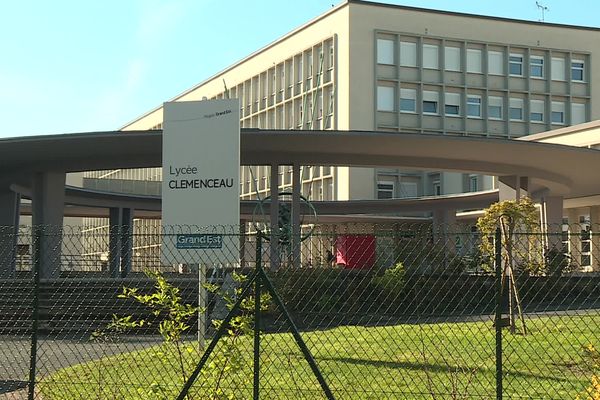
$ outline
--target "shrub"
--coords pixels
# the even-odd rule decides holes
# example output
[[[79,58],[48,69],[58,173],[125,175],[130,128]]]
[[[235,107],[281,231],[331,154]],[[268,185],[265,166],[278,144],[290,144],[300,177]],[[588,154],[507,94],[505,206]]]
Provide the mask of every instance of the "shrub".
[[[586,390],[585,398],[580,396],[579,395],[578,399],[583,400],[600,400],[600,379],[597,375],[593,375],[591,384]]]
[[[577,396],[577,400],[600,400],[600,376],[598,375],[598,371],[600,368],[600,354],[595,348],[592,344],[590,344],[584,348],[584,357],[588,363],[591,370],[594,371],[591,380],[591,384],[586,390],[584,396],[586,397]]]
[[[302,268],[298,269],[281,269],[269,275],[275,287],[298,326],[302,328],[318,326],[324,323],[332,324],[332,317],[344,314],[359,317],[373,306],[371,278],[375,272],[374,270],[352,270],[328,268],[315,268],[311,269]]]
[[[570,266],[570,257],[562,252],[554,248],[547,251],[545,256],[546,266],[546,274],[554,276],[561,276],[565,272],[569,272]]]
[[[177,361],[180,384],[185,383],[196,361],[189,354],[200,356],[199,349],[184,343],[183,334],[190,330],[192,319],[200,312],[207,311],[183,302],[178,288],[174,286],[159,272],[145,272],[154,282],[154,290],[148,294],[142,294],[138,288],[123,287],[123,291],[118,297],[122,299],[132,299],[148,308],[156,320],[136,319],[130,315],[122,316],[114,315],[112,321],[105,329],[93,332],[91,340],[110,340],[121,334],[133,333],[136,329],[158,324],[157,329],[163,340],[161,347],[159,362],[170,368],[172,358]],[[225,390],[224,385],[229,376],[233,376],[244,368],[242,336],[251,336],[254,331],[254,297],[250,295],[242,300],[238,312],[231,320],[221,339],[222,344],[219,349],[214,351],[211,362],[202,370],[202,381],[207,382],[214,382],[207,392],[208,400],[233,399],[233,394]],[[227,309],[231,310],[242,292],[242,285],[248,280],[245,275],[233,273],[232,276],[238,285],[233,294],[223,291],[220,286],[208,283],[204,283],[204,288],[225,301]],[[153,383],[146,389],[139,389],[140,398],[165,399],[173,397],[166,385]],[[261,296],[261,311],[266,311],[269,307],[271,300],[270,294],[263,292]],[[223,321],[214,319],[212,323],[217,330]]]
[[[371,281],[374,286],[383,293],[385,301],[395,302],[399,300],[404,288],[406,272],[403,262],[399,262],[392,267],[386,270],[382,275],[373,277]]]

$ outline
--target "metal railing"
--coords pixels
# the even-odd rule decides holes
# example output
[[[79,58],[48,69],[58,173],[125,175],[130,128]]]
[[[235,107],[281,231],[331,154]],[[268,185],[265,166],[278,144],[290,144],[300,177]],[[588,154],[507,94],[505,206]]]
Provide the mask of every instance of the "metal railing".
[[[133,232],[146,242],[157,244],[127,276],[110,277],[109,271],[88,268],[80,255],[90,253],[81,243],[86,232],[64,228],[60,230],[22,229],[15,238],[6,230],[0,243],[0,257],[5,275],[0,280],[0,399],[3,394],[40,399],[108,399],[149,398],[212,399],[288,398],[361,399],[369,398],[448,399],[588,399],[599,393],[600,356],[595,349],[600,345],[600,236],[595,228],[574,226],[540,232],[516,232],[507,243],[500,232],[486,237],[466,226],[449,226],[436,230],[424,223],[410,225],[318,227],[296,253],[287,241],[269,234],[233,233],[219,253],[198,249],[198,263],[184,264],[159,246],[167,236],[151,232]],[[45,253],[62,269],[52,279],[40,276]],[[97,234],[93,241],[104,253],[111,253],[109,236]],[[47,251],[37,243],[58,245],[61,252]],[[56,235],[60,240],[43,240],[42,235]],[[223,264],[223,254],[238,263]],[[292,254],[299,254],[300,260],[289,260]]]

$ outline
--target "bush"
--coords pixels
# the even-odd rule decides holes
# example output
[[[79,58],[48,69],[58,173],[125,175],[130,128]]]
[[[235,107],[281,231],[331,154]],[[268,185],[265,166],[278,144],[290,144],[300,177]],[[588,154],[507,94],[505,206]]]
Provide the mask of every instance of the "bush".
[[[577,398],[577,400],[600,400],[600,378],[598,374],[598,370],[600,369],[600,354],[591,343],[588,346],[584,347],[584,357],[593,373],[590,386],[586,390],[583,398],[580,394]]]
[[[557,250],[553,248],[546,252],[545,258],[546,264],[546,271],[547,275],[557,276],[561,276],[565,272],[570,272],[570,257],[562,252]]]
[[[392,267],[386,270],[382,275],[373,277],[371,281],[376,290],[381,291],[384,296],[384,301],[397,302],[400,298],[404,288],[406,272],[403,262],[399,262]]]
[[[338,318],[343,315],[350,315],[359,318],[366,313],[373,307],[373,286],[370,282],[375,270],[349,270],[333,268],[301,268],[299,269],[282,269],[269,274],[277,291],[300,327],[317,326],[323,323],[333,324],[332,318]]]

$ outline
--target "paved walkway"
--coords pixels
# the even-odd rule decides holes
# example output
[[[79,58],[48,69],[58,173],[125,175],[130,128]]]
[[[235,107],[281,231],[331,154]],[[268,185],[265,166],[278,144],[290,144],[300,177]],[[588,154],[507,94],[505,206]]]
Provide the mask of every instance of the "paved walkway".
[[[158,344],[162,340],[157,336],[144,336],[126,337],[115,343],[90,341],[88,337],[54,338],[41,336],[38,341],[37,360],[37,372],[36,381],[62,368],[125,352],[129,352]],[[27,384],[30,362],[30,337],[0,336],[0,400],[19,400],[27,397],[27,390],[22,390]]]

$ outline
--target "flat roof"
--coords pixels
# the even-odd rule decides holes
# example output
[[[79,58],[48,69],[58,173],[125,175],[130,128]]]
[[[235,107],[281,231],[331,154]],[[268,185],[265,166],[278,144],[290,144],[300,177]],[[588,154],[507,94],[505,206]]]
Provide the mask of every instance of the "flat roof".
[[[597,172],[600,168],[600,150],[546,143],[513,140],[430,134],[397,133],[366,131],[301,131],[241,129],[241,165],[316,165],[411,168],[421,170],[467,172],[499,176],[529,176],[532,196],[542,192],[568,197],[580,197],[600,194]],[[162,131],[117,131],[0,139],[0,184],[30,184],[32,172],[59,171],[73,172],[124,168],[159,167],[162,162]]]
[[[537,141],[558,136],[571,134],[573,133],[586,131],[590,129],[600,128],[600,120],[595,120],[588,122],[579,124],[566,127],[543,132],[529,135],[518,138],[517,140],[528,141]],[[600,137],[599,140],[600,143]]]
[[[553,23],[527,20],[513,18],[492,16],[486,15],[440,10],[418,7],[384,3],[362,0],[346,0],[346,3],[389,8],[399,9],[411,11],[432,13],[463,17],[475,18],[499,21],[502,22],[509,22],[534,25],[539,26],[547,26],[563,28],[583,30],[600,31],[600,28],[594,27],[566,24]]]

